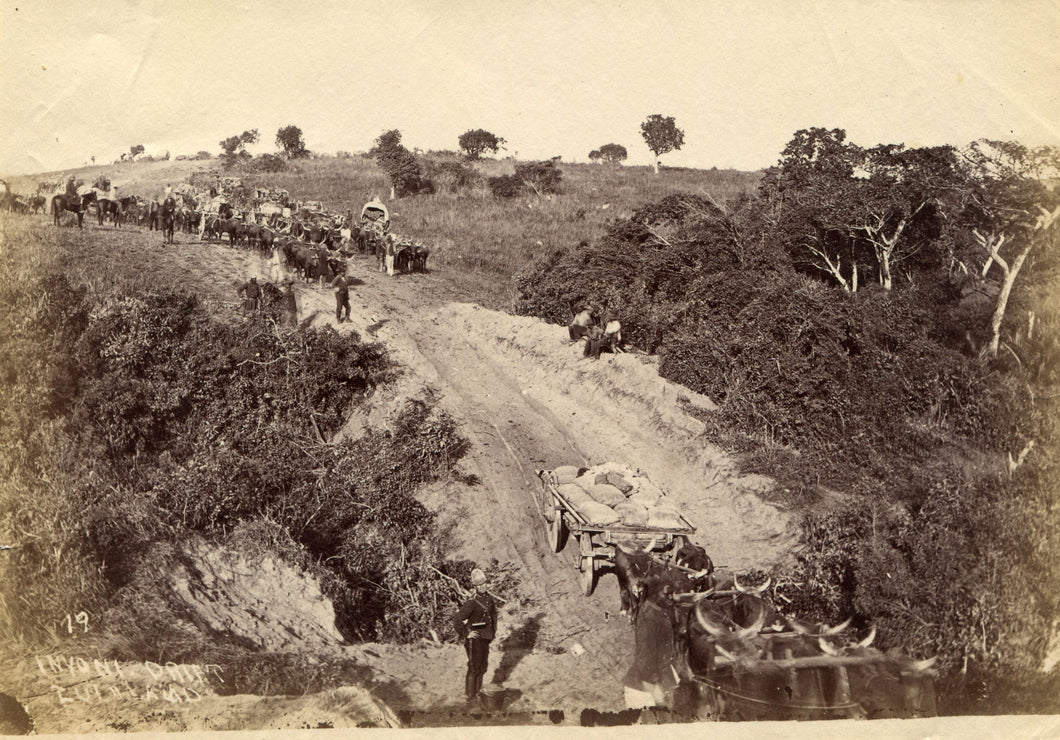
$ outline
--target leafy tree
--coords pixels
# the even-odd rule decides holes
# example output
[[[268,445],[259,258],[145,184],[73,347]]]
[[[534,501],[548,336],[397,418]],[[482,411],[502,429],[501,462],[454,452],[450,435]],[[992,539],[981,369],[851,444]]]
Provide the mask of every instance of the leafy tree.
[[[424,178],[419,164],[414,154],[401,143],[402,136],[400,130],[394,129],[383,133],[376,140],[375,145],[369,152],[387,175],[391,182],[391,199],[409,194],[415,194],[430,189],[430,183]]]
[[[588,155],[589,160],[594,163],[599,163],[602,157],[602,154],[600,150],[596,149],[591,151]]]
[[[129,158],[134,159],[145,151],[145,147],[141,144],[137,144],[130,147]]]
[[[305,158],[309,156],[309,152],[306,148],[302,131],[298,126],[292,125],[279,128],[276,135],[276,146],[281,149],[284,155],[289,159]]]
[[[665,117],[659,114],[651,114],[641,125],[641,133],[649,148],[655,154],[654,165],[654,170],[657,175],[659,171],[658,157],[663,154],[680,149],[684,142],[684,132],[677,128],[673,117]]]
[[[257,142],[260,137],[260,132],[256,129],[245,131],[240,135],[228,137],[220,142],[222,153],[223,166],[227,168],[236,164],[239,160],[249,158],[251,155],[246,150],[246,146]]]
[[[867,150],[846,141],[845,130],[814,128],[798,131],[783,151],[780,163],[765,177],[761,192],[773,204],[779,235],[798,262],[826,274],[850,294],[859,289],[861,271],[874,270],[881,288],[892,290],[894,267],[919,255],[923,261],[937,243],[946,220],[960,212],[965,179],[954,147],[907,149],[901,145],[880,145]]]
[[[975,184],[968,197],[967,221],[970,226],[978,259],[985,259],[977,274],[982,281],[1000,273],[1000,283],[989,325],[989,339],[984,351],[991,356],[996,356],[1000,345],[1001,327],[1015,282],[1030,255],[1056,243],[1057,231],[1056,223],[1060,216],[1060,192],[1050,185],[1060,174],[1060,148],[1045,146],[1032,149],[1016,142],[981,140],[972,143],[963,154]]]
[[[506,140],[482,129],[476,129],[467,131],[459,136],[457,145],[472,159],[478,159],[485,151],[496,153],[502,149]]]
[[[600,147],[599,152],[602,159],[610,163],[619,163],[625,160],[628,155],[626,148],[620,144],[609,143]]]

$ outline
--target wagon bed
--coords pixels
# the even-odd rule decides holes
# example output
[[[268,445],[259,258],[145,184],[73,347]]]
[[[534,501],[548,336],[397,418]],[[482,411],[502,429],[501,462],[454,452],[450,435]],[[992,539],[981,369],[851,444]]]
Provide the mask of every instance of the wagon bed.
[[[670,546],[677,535],[689,536],[695,533],[695,527],[681,514],[677,515],[683,526],[674,528],[666,528],[643,525],[627,525],[619,523],[600,525],[589,522],[559,490],[554,471],[545,469],[535,471],[543,489],[539,508],[545,521],[549,544],[553,552],[561,552],[565,545],[568,534],[573,534],[579,542],[581,582],[583,593],[589,596],[594,589],[599,560],[613,562],[616,542],[632,542],[643,545],[655,540],[658,546]]]

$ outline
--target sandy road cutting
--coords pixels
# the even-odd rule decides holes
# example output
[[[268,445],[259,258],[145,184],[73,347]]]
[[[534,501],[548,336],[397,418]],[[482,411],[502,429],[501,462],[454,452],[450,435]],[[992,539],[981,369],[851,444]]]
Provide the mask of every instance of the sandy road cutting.
[[[703,424],[684,411],[690,405],[709,408],[711,402],[658,379],[652,359],[627,353],[590,362],[567,340],[565,328],[481,308],[465,302],[441,273],[389,276],[379,273],[367,257],[350,260],[352,317],[349,323],[336,323],[332,291],[300,282],[296,285],[301,321],[380,340],[406,369],[397,384],[376,400],[375,418],[354,417],[345,432],[355,436],[359,427],[376,422],[405,398],[434,392],[471,444],[458,478],[431,487],[421,498],[437,514],[457,557],[516,563],[522,598],[504,609],[498,644],[518,632],[526,652],[499,677],[520,688],[531,707],[551,707],[567,704],[617,710],[621,705],[621,679],[633,651],[630,624],[617,617],[618,593],[614,575],[603,574],[592,597],[583,597],[578,580],[577,545],[572,540],[560,555],[548,548],[540,515],[534,468],[615,460],[643,468],[680,503],[715,561],[735,569],[769,566],[790,556],[794,528],[790,517],[756,495],[772,483],[759,477],[739,474],[731,460],[702,441]],[[146,285],[195,291],[222,309],[236,301],[236,286],[250,276],[276,280],[275,268],[251,251],[180,235],[175,246],[162,246],[160,235],[132,230],[92,229],[77,237],[88,243],[105,239],[110,258],[135,259],[146,265]],[[452,696],[462,668],[460,656],[449,646],[433,656],[390,654],[378,664],[398,681],[416,679],[417,697],[405,700],[418,707],[438,706]]]

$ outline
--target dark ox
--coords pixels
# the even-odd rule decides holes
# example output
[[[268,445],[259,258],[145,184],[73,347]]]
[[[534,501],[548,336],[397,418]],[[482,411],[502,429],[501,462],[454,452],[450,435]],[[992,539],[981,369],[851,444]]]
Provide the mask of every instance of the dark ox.
[[[822,653],[839,660],[848,659],[860,660],[846,669],[851,697],[862,709],[867,718],[900,718],[937,716],[937,706],[933,667],[936,659],[915,660],[896,651],[883,652],[870,646],[875,633],[874,627],[868,637],[855,644],[838,647],[833,643],[834,636],[821,636],[816,639]]]
[[[616,544],[613,564],[613,568],[619,583],[621,606],[620,613],[627,616],[634,622],[645,595],[645,586],[649,579],[655,579],[670,586],[674,594],[689,594],[709,587],[703,577],[708,576],[713,569],[712,563],[706,572],[691,573],[682,567],[673,567],[652,555],[657,540],[653,540],[643,550],[620,542]]]
[[[428,248],[419,244],[404,245],[395,253],[395,270],[399,272],[426,272],[426,262],[430,252]]]

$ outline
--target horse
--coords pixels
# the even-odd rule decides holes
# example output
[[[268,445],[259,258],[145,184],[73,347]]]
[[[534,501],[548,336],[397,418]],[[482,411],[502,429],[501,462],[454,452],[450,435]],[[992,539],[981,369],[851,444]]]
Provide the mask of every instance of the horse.
[[[176,207],[176,200],[171,196],[165,199],[161,205],[159,213],[163,235],[164,243],[174,243],[174,227]]]
[[[120,228],[124,213],[124,209],[120,201],[107,198],[99,198],[97,201],[98,222],[100,226],[104,225],[105,216],[110,215],[114,225]]]
[[[95,202],[96,197],[94,192],[90,192],[82,196],[79,195],[59,194],[54,195],[52,199],[52,213],[55,226],[59,226],[60,224],[63,211],[69,211],[77,214],[78,226],[83,229],[83,218],[85,210],[90,202]]]

